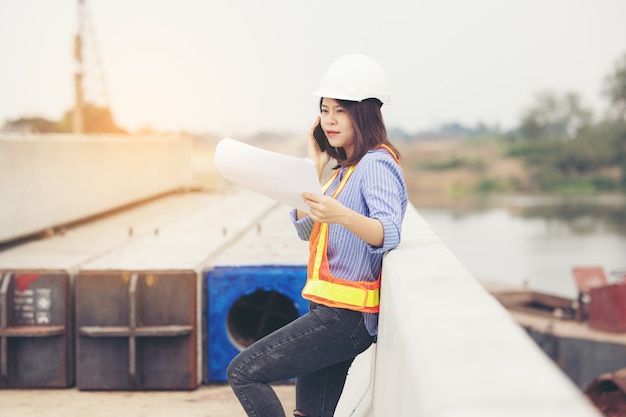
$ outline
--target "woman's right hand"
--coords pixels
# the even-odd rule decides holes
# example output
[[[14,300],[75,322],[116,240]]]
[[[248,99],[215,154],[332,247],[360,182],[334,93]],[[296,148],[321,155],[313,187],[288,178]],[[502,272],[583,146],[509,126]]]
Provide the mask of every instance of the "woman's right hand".
[[[316,168],[319,178],[321,178],[324,169],[326,165],[327,165],[331,158],[328,152],[322,151],[317,144],[313,133],[315,129],[321,122],[320,116],[317,116],[315,123],[312,126],[309,133],[308,152],[308,156],[313,162]]]

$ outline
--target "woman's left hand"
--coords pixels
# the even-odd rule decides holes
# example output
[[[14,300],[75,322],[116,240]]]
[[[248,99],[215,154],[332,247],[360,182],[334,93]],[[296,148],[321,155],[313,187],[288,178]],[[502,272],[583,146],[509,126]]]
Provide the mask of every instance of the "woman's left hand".
[[[348,208],[335,199],[331,197],[323,195],[318,195],[304,192],[302,196],[305,202],[310,207],[309,214],[310,218],[315,221],[321,223],[338,224],[346,228],[363,240],[369,244],[376,247],[382,247],[384,243],[384,229],[382,223],[377,219],[364,216]]]
[[[337,200],[331,197],[304,192],[302,196],[306,204],[310,207],[309,214],[314,221],[322,223],[327,223],[344,224],[351,211]]]

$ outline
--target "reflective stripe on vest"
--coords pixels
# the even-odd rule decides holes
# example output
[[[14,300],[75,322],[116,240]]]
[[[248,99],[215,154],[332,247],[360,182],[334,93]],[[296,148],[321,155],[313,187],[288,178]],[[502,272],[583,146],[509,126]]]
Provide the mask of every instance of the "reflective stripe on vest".
[[[303,298],[328,306],[372,313],[379,312],[380,273],[376,281],[351,281],[335,277],[330,272],[327,257],[329,227],[328,223],[321,223],[315,222],[310,236],[310,251],[308,267],[307,281],[302,291]],[[336,198],[346,185],[356,166],[354,165],[347,168],[337,188],[333,193],[331,197]],[[326,193],[332,183],[341,172],[336,170],[323,187],[323,193]],[[385,145],[380,145],[385,149],[398,161],[393,152]]]

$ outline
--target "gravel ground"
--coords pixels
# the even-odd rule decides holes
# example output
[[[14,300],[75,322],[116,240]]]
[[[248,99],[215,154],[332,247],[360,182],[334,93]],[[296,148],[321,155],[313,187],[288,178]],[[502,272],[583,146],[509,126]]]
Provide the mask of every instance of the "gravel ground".
[[[80,391],[76,389],[16,390],[12,389],[0,390],[0,417],[135,417],[170,417],[174,416],[195,417],[244,417],[245,413],[228,385],[204,385],[193,391]],[[273,387],[281,400],[288,416],[294,411],[294,385],[278,385]]]

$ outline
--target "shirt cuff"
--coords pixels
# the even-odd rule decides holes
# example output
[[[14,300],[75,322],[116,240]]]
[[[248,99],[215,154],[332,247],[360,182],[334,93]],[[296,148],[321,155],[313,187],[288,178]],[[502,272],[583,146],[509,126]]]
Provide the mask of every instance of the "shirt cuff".
[[[290,212],[290,219],[294,225],[296,229],[298,235],[301,240],[309,240],[312,230],[314,222],[308,215],[298,220],[297,217],[297,210],[293,208]]]
[[[375,246],[369,245],[371,253],[384,253],[391,250],[396,248],[400,242],[400,237],[401,231],[391,220],[387,219],[376,219],[381,222],[384,232],[384,241],[382,246]]]

